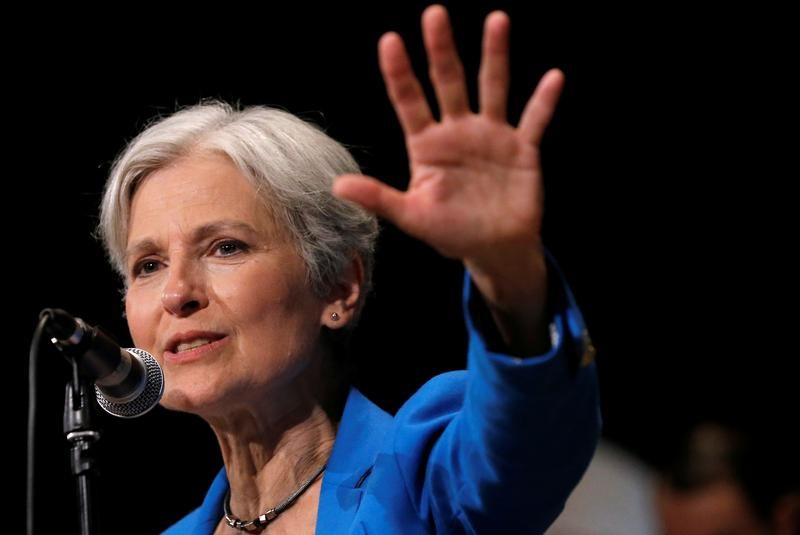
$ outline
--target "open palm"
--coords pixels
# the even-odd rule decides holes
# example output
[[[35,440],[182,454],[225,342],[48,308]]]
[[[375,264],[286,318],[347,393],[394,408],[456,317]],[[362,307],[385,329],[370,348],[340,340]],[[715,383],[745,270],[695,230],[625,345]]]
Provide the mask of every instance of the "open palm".
[[[432,6],[423,13],[423,34],[430,66],[430,73],[441,112],[441,120],[435,121],[420,85],[413,72],[401,38],[395,33],[385,34],[379,45],[380,64],[388,92],[405,134],[412,176],[407,191],[401,192],[369,177],[348,175],[337,180],[333,191],[339,196],[358,203],[391,221],[405,232],[426,242],[444,255],[468,262],[507,250],[538,246],[542,212],[542,191],[539,146],[543,133],[553,114],[563,83],[563,73],[553,69],[543,77],[525,109],[518,127],[511,126],[505,117],[509,79],[508,54],[509,19],[503,12],[491,13],[486,20],[479,82],[480,110],[477,114],[470,111],[462,66],[454,45],[447,13],[442,6]]]

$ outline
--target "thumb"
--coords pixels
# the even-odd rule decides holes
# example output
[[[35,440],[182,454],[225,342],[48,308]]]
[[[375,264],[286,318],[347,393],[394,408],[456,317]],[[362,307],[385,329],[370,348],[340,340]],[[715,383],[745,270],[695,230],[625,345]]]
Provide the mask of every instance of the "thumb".
[[[334,195],[339,198],[357,203],[369,211],[389,220],[396,225],[400,227],[405,211],[406,200],[403,192],[389,186],[374,178],[363,175],[341,175],[335,179],[332,190]]]

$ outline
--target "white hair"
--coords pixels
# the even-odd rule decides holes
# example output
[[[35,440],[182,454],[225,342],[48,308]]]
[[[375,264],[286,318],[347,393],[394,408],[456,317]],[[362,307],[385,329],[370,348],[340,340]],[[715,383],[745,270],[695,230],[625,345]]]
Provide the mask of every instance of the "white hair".
[[[346,173],[359,173],[359,167],[348,151],[314,125],[284,111],[258,106],[237,110],[226,103],[211,101],[187,108],[154,122],[129,143],[126,149],[115,161],[105,188],[98,231],[113,267],[126,279],[125,255],[132,198],[138,186],[151,174],[195,152],[211,151],[227,156],[253,185],[258,195],[280,222],[284,224],[306,266],[309,286],[320,297],[326,297],[356,255],[362,259],[365,274],[361,300],[369,287],[378,228],[376,217],[354,204],[334,197],[331,192],[333,177]]]

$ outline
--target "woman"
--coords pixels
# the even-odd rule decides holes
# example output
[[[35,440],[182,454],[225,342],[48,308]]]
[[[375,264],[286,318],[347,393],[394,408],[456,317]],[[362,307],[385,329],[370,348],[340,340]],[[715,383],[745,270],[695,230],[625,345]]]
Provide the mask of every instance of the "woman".
[[[284,112],[256,107],[239,112],[217,103],[187,109],[153,125],[133,140],[112,171],[103,200],[101,230],[111,259],[126,281],[126,312],[134,344],[156,355],[164,370],[166,387],[163,406],[196,414],[208,421],[218,439],[225,464],[202,504],[167,533],[356,533],[542,532],[555,517],[590,459],[598,431],[596,389],[589,342],[568,291],[547,259],[540,241],[542,197],[538,147],[564,81],[558,70],[545,74],[515,130],[505,122],[509,18],[499,11],[487,17],[480,82],[480,114],[470,113],[463,75],[444,8],[434,5],[423,14],[423,31],[442,120],[435,122],[397,34],[387,34],[380,41],[380,64],[392,102],[405,132],[413,176],[407,192],[400,192],[362,175],[347,150],[313,127]],[[466,266],[465,303],[470,338],[469,371],[441,375],[427,384],[392,418],[346,384],[341,343],[357,320],[369,284],[376,223],[371,211]]]

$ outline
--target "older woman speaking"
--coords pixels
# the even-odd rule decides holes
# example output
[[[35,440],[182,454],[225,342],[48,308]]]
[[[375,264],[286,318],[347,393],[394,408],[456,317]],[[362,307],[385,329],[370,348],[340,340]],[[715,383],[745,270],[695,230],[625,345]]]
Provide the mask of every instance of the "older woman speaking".
[[[470,112],[463,73],[444,8],[433,5],[423,14],[423,34],[442,118],[435,121],[398,35],[386,34],[379,45],[380,66],[405,135],[412,175],[405,193],[362,175],[347,150],[314,127],[287,113],[258,106],[238,111],[216,102],[183,110],[146,128],[115,162],[102,204],[101,232],[113,263],[125,280],[127,318],[134,343],[157,357],[165,374],[164,407],[200,415],[216,433],[225,463],[200,506],[167,531],[172,534],[259,532],[285,534],[541,533],[557,515],[593,453],[599,426],[592,350],[576,306],[541,244],[542,194],[539,145],[562,88],[563,74],[555,70],[544,75],[515,128],[506,123],[509,19],[503,12],[491,13],[486,20],[480,76],[480,111]],[[461,259],[466,269],[464,299],[469,338],[468,370],[436,376],[409,399],[394,417],[384,412],[348,385],[343,369],[343,340],[357,319],[369,284],[377,227],[375,213],[448,257]]]

